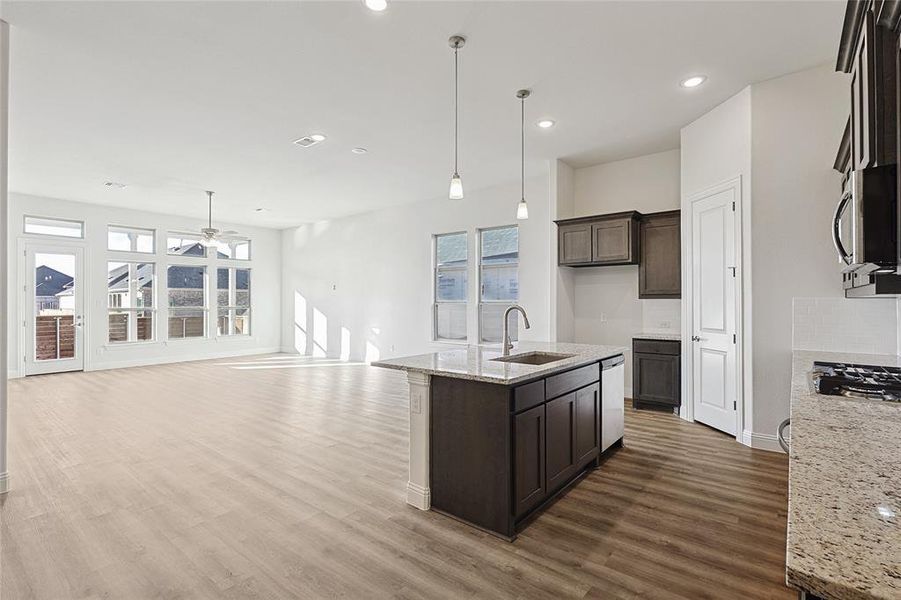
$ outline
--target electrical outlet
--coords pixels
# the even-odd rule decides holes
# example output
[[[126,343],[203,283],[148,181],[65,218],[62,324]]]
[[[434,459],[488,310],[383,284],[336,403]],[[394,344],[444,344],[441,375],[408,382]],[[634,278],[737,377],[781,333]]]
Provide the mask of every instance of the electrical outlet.
[[[670,329],[671,327],[671,322],[669,321],[661,321],[658,326],[662,329]]]
[[[599,319],[601,323],[605,323],[607,322],[607,318],[606,314],[602,313]]]

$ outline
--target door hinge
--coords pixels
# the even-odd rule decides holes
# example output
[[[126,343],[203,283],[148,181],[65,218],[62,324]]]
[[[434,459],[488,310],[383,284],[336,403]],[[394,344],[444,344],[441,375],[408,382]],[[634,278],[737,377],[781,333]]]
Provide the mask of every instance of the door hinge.
[[[733,401],[733,409],[736,410],[737,410],[737,401]]]
[[[736,204],[733,200],[732,205],[732,210],[734,213],[736,206]]]
[[[733,344],[736,344],[737,342],[737,338],[736,334],[733,334]]]

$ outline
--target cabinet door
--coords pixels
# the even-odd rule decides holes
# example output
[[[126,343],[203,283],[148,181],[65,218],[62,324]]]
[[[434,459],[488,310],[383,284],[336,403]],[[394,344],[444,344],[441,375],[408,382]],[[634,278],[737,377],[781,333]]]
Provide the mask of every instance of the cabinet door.
[[[600,402],[600,387],[597,383],[575,391],[575,432],[574,436],[575,460],[577,466],[585,464],[588,460],[597,456],[599,452]]]
[[[626,218],[602,221],[592,224],[592,257],[594,263],[627,263],[633,260],[632,253],[632,219]]]
[[[566,482],[576,469],[575,443],[575,415],[576,391],[546,403],[546,454],[547,488],[548,492],[552,492],[562,484]]]
[[[871,45],[873,40],[875,27],[873,14],[867,10],[851,71],[851,81],[852,163],[855,169],[861,169],[871,166],[875,149],[875,103],[876,97],[874,88],[873,63],[871,56]]]
[[[558,229],[558,264],[565,265],[588,264],[592,259],[592,228],[590,223],[579,223],[581,224],[561,225]]]
[[[514,505],[514,513],[518,517],[523,515],[543,500],[546,494],[545,481],[545,405],[543,404],[514,416],[514,486],[515,490]]]
[[[680,219],[678,215],[657,218],[649,217],[641,223],[640,230],[639,293],[639,298],[681,298],[681,288]]]
[[[633,393],[636,400],[676,406],[680,405],[680,356],[637,353],[634,353],[633,378]]]

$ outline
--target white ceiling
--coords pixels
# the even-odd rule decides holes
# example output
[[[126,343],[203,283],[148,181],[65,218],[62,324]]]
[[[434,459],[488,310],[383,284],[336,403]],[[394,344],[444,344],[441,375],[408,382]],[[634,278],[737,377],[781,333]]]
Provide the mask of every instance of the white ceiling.
[[[194,216],[205,214],[204,188],[217,191],[217,217],[227,221],[281,227],[445,195],[452,168],[452,54],[446,39],[455,32],[469,36],[461,54],[461,173],[467,190],[515,180],[519,174],[518,87],[534,89],[526,103],[528,172],[541,173],[547,159],[561,157],[577,167],[677,147],[679,129],[748,84],[834,60],[844,8],[842,2],[391,2],[387,11],[375,14],[355,0],[344,2],[3,2],[0,15],[11,24],[10,189],[18,192]],[[290,142],[313,131],[328,134],[326,143],[302,150]],[[692,91],[679,88],[680,79],[695,72],[709,75],[708,83]],[[533,125],[540,116],[558,120],[556,128],[541,131]],[[129,184],[124,191],[103,188],[107,179]],[[365,156],[350,153],[356,145],[370,149]]]

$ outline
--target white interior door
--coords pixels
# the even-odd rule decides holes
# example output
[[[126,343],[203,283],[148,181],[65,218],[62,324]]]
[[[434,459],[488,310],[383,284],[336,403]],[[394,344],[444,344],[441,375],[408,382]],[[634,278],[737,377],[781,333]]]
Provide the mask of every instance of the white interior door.
[[[736,297],[735,204],[737,188],[733,187],[700,197],[692,203],[692,373],[693,419],[735,436],[737,425],[737,390]]]
[[[83,249],[74,247],[39,244],[27,244],[25,251],[26,274],[25,293],[25,374],[29,375],[84,370],[84,306]]]

